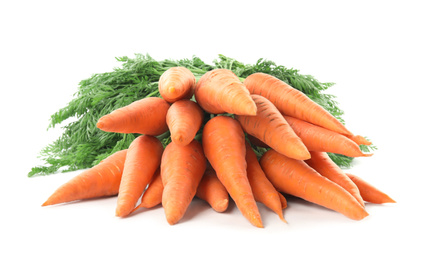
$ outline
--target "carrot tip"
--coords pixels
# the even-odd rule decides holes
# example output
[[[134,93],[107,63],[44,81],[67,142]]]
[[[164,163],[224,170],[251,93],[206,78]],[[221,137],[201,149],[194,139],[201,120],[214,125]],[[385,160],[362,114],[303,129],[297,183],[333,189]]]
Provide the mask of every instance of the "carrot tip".
[[[172,93],[173,93],[177,90],[172,86],[169,87],[169,92]]]
[[[229,200],[225,199],[223,200],[222,200],[217,203],[213,206],[213,208],[215,211],[220,213],[225,211],[228,207],[228,201]]]

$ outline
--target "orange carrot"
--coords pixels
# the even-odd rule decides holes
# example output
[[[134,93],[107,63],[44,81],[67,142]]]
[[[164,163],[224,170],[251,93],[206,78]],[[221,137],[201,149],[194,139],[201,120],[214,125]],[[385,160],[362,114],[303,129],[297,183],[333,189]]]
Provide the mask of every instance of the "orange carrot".
[[[160,164],[162,154],[164,149],[162,144],[156,137],[145,135],[141,135],[134,140],[130,145],[128,149],[118,195],[116,211],[116,216],[123,217],[127,216],[132,212],[141,196]]]
[[[185,99],[189,99],[192,97],[196,80],[192,72],[188,69],[184,67],[172,67],[164,72],[160,77],[158,86],[160,94],[166,102],[172,103],[178,100]]]
[[[280,200],[282,205],[282,209],[288,208],[287,207],[287,201],[285,197],[280,193],[279,194]]]
[[[346,216],[354,220],[360,220],[367,216],[368,214],[352,195],[339,185],[322,176],[310,167],[303,161],[291,159],[271,149],[264,154],[260,160],[261,167],[273,185],[281,192],[295,196],[341,213]]]
[[[364,201],[377,204],[390,203],[396,203],[396,201],[391,198],[386,194],[371,184],[364,180],[362,178],[352,174],[346,173],[349,178],[356,184]]]
[[[68,202],[79,200],[101,197],[108,196],[112,196],[118,194],[120,183],[125,161],[127,150],[121,150],[109,156],[99,164],[89,169],[84,171],[67,182],[58,188],[41,206],[45,206]]]
[[[330,152],[345,155],[351,157],[365,157],[372,156],[372,154],[366,154],[362,152],[357,144],[345,136],[333,131],[317,126],[296,118],[285,116],[285,118],[291,127],[294,131],[301,139],[309,151],[319,151]]]
[[[350,178],[344,173],[340,167],[331,160],[327,153],[323,152],[311,152],[311,158],[305,161],[307,164],[320,174],[325,177],[336,183],[342,187],[347,191],[364,207],[364,202],[361,196],[358,188],[354,182],[350,180]]]
[[[251,142],[250,143],[256,146],[266,148],[271,148],[268,145],[252,135],[247,135],[247,139]]]
[[[150,135],[159,135],[167,131],[168,129],[166,122],[166,115],[170,105],[162,98],[154,97],[149,97],[134,102],[124,107],[115,110],[109,114],[102,116],[97,123],[97,127],[102,130],[107,132],[128,133],[136,133]]]
[[[282,208],[282,204],[280,196],[281,194],[276,190],[272,184],[268,179],[262,169],[259,163],[256,155],[251,146],[245,141],[246,147],[247,175],[255,200],[262,203],[269,208],[275,212],[283,222],[287,222],[286,221],[283,216]]]
[[[195,195],[197,188],[206,168],[206,158],[205,158],[202,146],[198,141],[194,140],[190,144],[183,146],[178,145],[172,142],[165,148],[162,158],[161,165],[161,175],[164,188],[162,198],[162,205],[163,205],[167,221],[170,225],[174,225],[182,218]]]
[[[284,82],[273,76],[263,73],[253,73],[245,79],[244,84],[250,92],[252,94],[262,95],[268,99],[280,110],[282,114],[298,118],[343,134],[351,134],[343,124],[322,107],[310,99],[310,98],[300,91],[295,89]]]
[[[202,178],[197,190],[196,195],[199,198],[208,202],[213,209],[217,212],[223,212],[227,209],[229,202],[229,197],[228,193],[226,189],[217,177],[214,169],[210,166],[208,166]]]
[[[201,127],[204,116],[203,110],[199,106],[196,102],[186,99],[177,101],[171,105],[167,113],[166,120],[168,126],[170,131],[171,136],[171,140],[175,143],[179,145],[186,145],[190,143],[194,138],[197,132]]]
[[[310,154],[306,147],[274,105],[269,100],[262,96],[253,94],[251,96],[257,107],[257,115],[253,116],[236,115],[235,117],[240,123],[245,132],[257,138],[278,152],[294,159],[301,160],[310,159]]]
[[[227,116],[216,116],[209,120],[205,125],[203,129],[202,141],[205,154],[213,169],[215,169],[217,176],[228,192],[236,204],[240,211],[250,223],[257,227],[263,227],[262,220],[247,177],[246,164],[246,157],[245,137],[239,122],[232,118]]]
[[[199,105],[206,111],[213,114],[229,113],[243,115],[256,115],[256,108],[255,104],[251,98],[249,92],[236,75],[232,71],[225,69],[215,69],[204,74],[197,83],[195,89],[195,98]]]
[[[162,195],[164,187],[162,183],[160,167],[158,167],[152,179],[144,193],[141,198],[141,202],[138,206],[133,209],[131,213],[139,209],[140,208],[151,208],[161,204],[162,200]]]
[[[358,135],[346,135],[346,137],[347,137],[353,141],[357,144],[360,145],[371,145],[372,143],[362,136]]]

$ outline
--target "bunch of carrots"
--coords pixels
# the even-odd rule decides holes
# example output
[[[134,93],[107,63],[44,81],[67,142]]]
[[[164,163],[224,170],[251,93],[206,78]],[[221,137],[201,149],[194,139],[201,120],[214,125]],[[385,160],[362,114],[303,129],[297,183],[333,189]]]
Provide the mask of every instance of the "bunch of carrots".
[[[249,76],[242,82],[232,71],[225,69],[215,69],[206,73],[197,81],[191,71],[184,67],[172,67],[161,75],[158,87],[161,97],[149,97],[141,99],[101,117],[97,124],[98,129],[109,132],[140,134],[127,149],[116,152],[95,166],[81,173],[57,189],[45,202],[44,206],[97,197],[117,195],[116,216],[126,217],[141,207],[150,208],[162,204],[168,224],[174,225],[181,220],[195,196],[206,201],[217,212],[224,212],[232,199],[245,218],[255,227],[264,227],[256,202],[262,203],[277,214],[284,223],[283,211],[287,206],[286,194],[295,196],[338,212],[353,220],[360,220],[366,217],[365,202],[376,203],[391,203],[396,202],[386,194],[359,177],[346,173],[331,160],[327,153],[335,153],[353,157],[367,157],[373,155],[362,153],[359,144],[371,144],[364,137],[353,134],[340,122],[329,113],[302,93],[275,77],[264,73],[256,73]],[[165,148],[157,137],[169,130],[171,141]],[[259,159],[252,147],[264,147],[268,149]]]

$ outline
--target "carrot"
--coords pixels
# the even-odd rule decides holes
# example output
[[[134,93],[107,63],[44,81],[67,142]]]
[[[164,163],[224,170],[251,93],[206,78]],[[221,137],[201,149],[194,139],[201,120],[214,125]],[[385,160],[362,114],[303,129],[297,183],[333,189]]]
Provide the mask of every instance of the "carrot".
[[[45,206],[92,198],[108,196],[112,196],[118,194],[120,183],[125,161],[127,150],[121,150],[109,156],[99,164],[91,168],[84,171],[59,187],[41,206]]]
[[[346,135],[346,137],[347,137],[353,141],[357,144],[360,145],[370,145],[373,143],[369,141],[364,137],[359,135]]]
[[[256,155],[251,146],[245,141],[246,149],[247,174],[247,175],[255,200],[262,203],[269,208],[275,212],[283,222],[287,222],[286,221],[283,216],[282,208],[282,204],[280,196],[281,194],[276,190],[272,184],[268,179],[262,169],[260,165]]]
[[[206,170],[197,189],[196,196],[201,199],[209,203],[212,208],[217,212],[224,212],[227,208],[229,204],[229,197],[228,193],[226,189],[217,177],[214,169],[209,165]]]
[[[309,151],[319,151],[330,152],[345,155],[351,157],[365,157],[372,156],[372,154],[366,154],[362,152],[357,144],[345,136],[333,131],[324,128],[293,117],[285,116],[286,120],[294,131],[300,138],[303,142]]]
[[[298,118],[337,132],[345,134],[351,134],[351,132],[338,120],[322,107],[313,101],[303,93],[275,77],[264,73],[253,73],[245,79],[244,84],[250,92],[252,94],[262,95],[268,99],[280,110],[282,114]]]
[[[183,147],[172,142],[165,148],[162,158],[161,165],[161,175],[164,188],[163,190],[162,201],[167,221],[171,225],[176,224],[184,215],[188,207],[195,195],[197,188],[206,168],[206,158],[205,158],[202,146],[198,141],[194,140],[189,144]]]
[[[107,132],[128,133],[136,133],[150,135],[159,135],[167,131],[168,129],[166,122],[166,115],[170,105],[162,98],[154,97],[149,97],[134,102],[124,107],[115,110],[109,114],[102,116],[97,123],[97,127],[102,130]]]
[[[116,216],[124,217],[130,214],[135,207],[138,201],[160,164],[162,154],[164,149],[162,144],[156,137],[145,135],[141,135],[135,139],[130,145],[128,149],[121,180],[117,202],[116,212]]]
[[[337,184],[322,176],[310,167],[303,161],[292,159],[278,153],[274,150],[269,150],[260,158],[260,163],[263,170],[273,185],[281,192],[295,196],[316,204],[320,205],[338,212],[354,220],[360,220],[369,215],[365,210],[353,196],[343,188]]]
[[[251,97],[250,94],[244,85],[232,71],[225,69],[214,69],[204,74],[197,83],[195,89],[195,98],[199,105],[206,111],[213,114],[229,113],[243,115],[256,115],[256,106]]]
[[[280,200],[282,205],[282,209],[288,208],[287,207],[287,201],[285,197],[280,193],[279,194]]]
[[[202,140],[205,155],[213,168],[216,172],[217,176],[228,192],[241,212],[250,223],[257,227],[263,227],[262,220],[247,177],[246,164],[246,155],[245,138],[240,123],[231,117],[225,116],[216,116],[209,120],[205,125],[203,129]]]
[[[256,146],[266,148],[271,148],[268,145],[252,135],[249,135],[248,133],[247,138],[250,142],[252,144]]]
[[[235,117],[240,123],[245,132],[257,138],[278,152],[292,158],[300,160],[310,159],[309,151],[284,118],[274,105],[267,99],[259,95],[253,94],[251,96],[257,107],[257,115],[253,116],[236,115]]]
[[[361,196],[358,188],[354,182],[350,180],[350,178],[344,173],[340,167],[331,160],[327,153],[323,152],[311,152],[311,158],[305,161],[308,165],[320,174],[326,177],[332,181],[336,183],[342,187],[347,191],[364,207],[364,202]]]
[[[152,179],[144,193],[141,198],[141,203],[133,209],[131,213],[134,212],[140,208],[151,208],[161,204],[162,200],[162,195],[164,187],[162,183],[161,174],[160,175],[161,169],[162,168],[158,167],[154,174],[154,175]]]
[[[386,194],[371,184],[364,180],[362,178],[352,174],[346,173],[349,178],[356,184],[364,201],[377,204],[390,203],[396,203],[396,201],[391,198]]]
[[[178,100],[185,99],[189,99],[193,96],[194,88],[196,80],[192,72],[188,69],[184,67],[171,67],[162,74],[159,79],[158,86],[160,94],[166,102],[172,103]]]
[[[168,126],[170,131],[171,136],[171,140],[175,143],[179,145],[187,145],[194,139],[195,135],[201,127],[204,116],[203,110],[199,106],[196,102],[187,99],[177,101],[171,105],[167,113],[166,120]]]

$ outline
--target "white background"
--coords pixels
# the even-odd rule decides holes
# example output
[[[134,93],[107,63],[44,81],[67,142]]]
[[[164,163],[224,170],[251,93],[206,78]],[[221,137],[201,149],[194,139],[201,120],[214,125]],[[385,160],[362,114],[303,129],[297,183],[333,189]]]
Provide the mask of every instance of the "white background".
[[[305,256],[314,259],[381,259],[388,256],[404,259],[421,259],[418,240],[421,232],[419,188],[421,180],[420,154],[421,140],[420,104],[421,72],[421,10],[416,1],[353,1],[348,4],[338,1],[296,1],[290,4],[279,1],[227,1],[220,1],[114,1],[12,1],[2,1],[0,5],[1,127],[2,143],[0,194],[1,205],[0,224],[0,259],[107,259],[164,258],[178,256],[188,259],[234,259],[251,258],[300,259]],[[290,200],[288,208],[284,212],[288,224],[281,222],[275,214],[260,205],[265,229],[259,229],[251,226],[233,205],[223,214],[214,213],[203,201],[195,200],[180,223],[173,226],[167,224],[161,206],[121,220],[114,216],[115,197],[42,208],[41,204],[60,185],[80,172],[75,172],[44,177],[28,178],[26,172],[39,163],[37,156],[42,148],[60,136],[61,128],[46,131],[49,116],[69,102],[77,89],[79,81],[97,73],[107,72],[119,65],[113,57],[126,56],[133,57],[134,53],[149,54],[157,60],[191,58],[194,54],[210,64],[220,53],[251,64],[261,57],[314,76],[321,81],[337,83],[327,92],[337,96],[338,105],[345,111],[346,126],[353,132],[370,137],[378,148],[373,157],[357,159],[354,166],[347,171],[362,177],[387,193],[399,203],[386,205],[367,205],[368,217],[361,221],[352,221],[337,213],[300,200]]]

